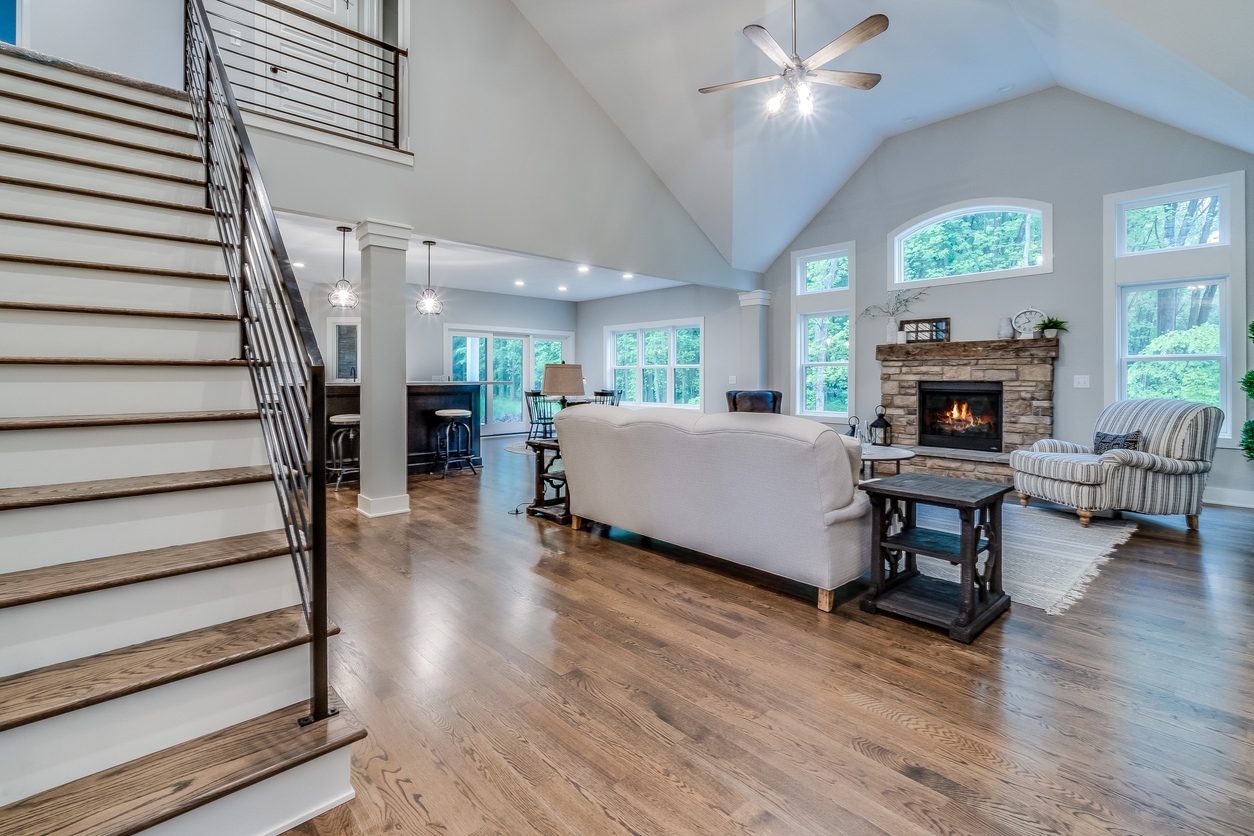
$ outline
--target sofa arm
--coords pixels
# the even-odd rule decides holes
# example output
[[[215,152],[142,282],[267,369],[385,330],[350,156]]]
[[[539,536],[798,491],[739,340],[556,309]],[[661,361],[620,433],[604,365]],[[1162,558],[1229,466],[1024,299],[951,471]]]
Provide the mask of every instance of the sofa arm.
[[[1168,475],[1188,475],[1208,472],[1211,468],[1211,462],[1168,458],[1144,452],[1124,449],[1116,449],[1103,453],[1099,461],[1103,464],[1120,465]]]
[[[1035,442],[1031,448],[1032,452],[1058,453],[1077,454],[1092,454],[1092,448],[1088,446],[1073,443],[1055,439],[1043,439]]]
[[[824,513],[824,526],[830,526],[834,524],[858,518],[869,514],[871,510],[871,504],[868,495],[863,491],[855,490],[855,495],[849,504],[841,508]]]

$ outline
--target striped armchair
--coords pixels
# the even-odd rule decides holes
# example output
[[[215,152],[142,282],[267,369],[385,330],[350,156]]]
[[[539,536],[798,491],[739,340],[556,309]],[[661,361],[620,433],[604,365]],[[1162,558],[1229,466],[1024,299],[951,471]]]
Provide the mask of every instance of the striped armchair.
[[[1211,468],[1223,414],[1218,408],[1204,404],[1158,399],[1120,401],[1107,407],[1098,418],[1095,432],[1119,434],[1142,431],[1138,450],[1114,449],[1097,456],[1090,447],[1052,439],[1037,441],[1030,451],[1014,451],[1011,456],[1015,487],[1024,506],[1032,496],[1076,508],[1081,524],[1087,527],[1095,510],[1121,510],[1158,515],[1186,514],[1189,529],[1197,530],[1206,478]]]

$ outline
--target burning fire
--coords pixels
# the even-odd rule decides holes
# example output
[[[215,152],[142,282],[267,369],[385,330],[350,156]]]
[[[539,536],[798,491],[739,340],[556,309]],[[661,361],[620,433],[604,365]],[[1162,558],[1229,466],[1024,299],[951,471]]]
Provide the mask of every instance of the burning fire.
[[[968,403],[954,401],[948,410],[937,412],[933,422],[953,432],[961,432],[971,430],[986,430],[994,424],[995,416],[987,412],[977,417],[971,412]]]

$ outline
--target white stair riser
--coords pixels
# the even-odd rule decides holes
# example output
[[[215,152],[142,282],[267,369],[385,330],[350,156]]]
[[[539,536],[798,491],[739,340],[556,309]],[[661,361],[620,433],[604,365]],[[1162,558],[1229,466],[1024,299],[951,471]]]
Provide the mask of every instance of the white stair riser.
[[[144,831],[145,836],[278,836],[319,815],[356,797],[350,779],[352,772],[352,749],[345,746]]]
[[[279,529],[283,526],[275,486],[270,481],[242,485],[3,511],[0,539],[0,573],[9,572]]]
[[[231,314],[235,311],[228,282],[133,274],[123,272],[36,265],[0,261],[0,299],[8,301],[127,308]]]
[[[101,199],[37,188],[27,188],[15,186],[0,186],[0,213],[85,223],[148,232],[188,236],[218,240],[218,226],[214,215],[193,212],[172,211],[164,207],[143,205],[119,200]]]
[[[88,140],[24,126],[2,123],[3,144],[24,148],[28,148],[89,161],[101,162],[140,170],[193,178],[203,178],[205,173],[204,162],[188,160],[150,151],[120,147],[111,143]]]
[[[268,463],[260,421],[253,420],[237,421],[59,429],[0,432],[0,488],[46,485],[159,474],[263,465]]]
[[[137,317],[0,310],[0,356],[40,357],[55,356],[82,358],[102,357],[209,360],[235,358],[240,352],[238,323],[230,321],[181,320],[151,317]]]
[[[46,105],[17,101],[0,97],[0,114],[38,124],[96,135],[106,139],[111,139],[185,153],[198,153],[198,143],[195,138],[117,122],[94,116],[74,113]]]
[[[308,698],[309,678],[308,649],[303,646],[279,652],[0,733],[0,798],[0,806],[20,799],[241,722]]]
[[[168,241],[140,236],[83,230],[46,224],[3,221],[0,225],[0,251],[8,254],[56,258],[90,262],[215,274],[225,274],[225,262],[221,246]]]
[[[256,404],[248,370],[242,367],[57,366],[0,364],[0,417],[15,417],[247,409],[256,409]]]
[[[291,556],[282,556],[25,605],[0,609],[0,673],[1,677],[270,611],[301,603]]]
[[[97,90],[137,101],[147,102],[170,108],[189,111],[189,105],[185,99],[110,81],[97,76],[84,74],[60,67],[56,59],[46,62],[0,53],[0,65],[14,68],[27,74],[33,74],[91,90]],[[4,76],[5,83],[12,76]]]
[[[205,206],[206,193],[204,185],[192,185],[96,168],[89,166],[53,161],[0,150],[0,176],[4,176],[176,203],[191,206]]]
[[[195,131],[189,115],[175,115],[128,102],[121,102],[111,99],[13,75],[3,74],[0,78],[5,90],[44,101],[68,105],[106,115],[115,116],[152,125],[186,131]]]

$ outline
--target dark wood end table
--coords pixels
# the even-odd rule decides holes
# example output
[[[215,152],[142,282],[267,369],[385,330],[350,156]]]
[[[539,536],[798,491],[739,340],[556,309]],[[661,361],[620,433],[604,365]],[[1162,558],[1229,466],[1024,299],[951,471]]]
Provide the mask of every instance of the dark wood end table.
[[[561,459],[560,445],[556,439],[535,439],[526,441],[527,446],[535,453],[535,474],[534,497],[532,504],[527,507],[527,514],[547,518],[564,525],[570,523],[572,518],[569,509],[569,494],[564,470],[553,470],[554,465]],[[547,457],[549,452],[555,453],[551,458]]]
[[[871,588],[860,600],[861,609],[872,614],[881,610],[948,629],[951,638],[968,644],[1010,606],[1011,600],[1002,587],[1002,498],[1013,486],[922,474],[908,473],[860,484],[872,502],[872,543]],[[960,535],[916,526],[916,506],[920,504],[956,509],[960,519]],[[962,568],[959,583],[929,577],[918,572],[916,556],[945,560]],[[979,566],[979,555],[985,554],[983,570]]]

